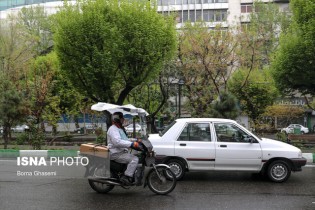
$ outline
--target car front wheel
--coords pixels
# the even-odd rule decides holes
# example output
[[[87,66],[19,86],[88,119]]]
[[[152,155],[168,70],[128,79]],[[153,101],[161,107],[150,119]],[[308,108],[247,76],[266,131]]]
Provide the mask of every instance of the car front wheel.
[[[280,160],[275,160],[277,161],[273,161],[268,167],[267,174],[270,180],[274,182],[278,182],[279,183],[284,182],[290,177],[291,173],[291,169],[289,165],[286,161]]]
[[[171,159],[165,163],[170,167],[170,168],[175,175],[177,180],[179,180],[183,178],[185,174],[185,167],[183,162],[177,159]]]

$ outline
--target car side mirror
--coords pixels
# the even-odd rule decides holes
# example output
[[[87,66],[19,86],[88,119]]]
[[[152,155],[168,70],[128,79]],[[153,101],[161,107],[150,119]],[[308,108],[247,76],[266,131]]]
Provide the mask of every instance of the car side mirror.
[[[256,143],[256,139],[255,138],[251,136],[250,138],[249,136],[249,142],[252,143]]]

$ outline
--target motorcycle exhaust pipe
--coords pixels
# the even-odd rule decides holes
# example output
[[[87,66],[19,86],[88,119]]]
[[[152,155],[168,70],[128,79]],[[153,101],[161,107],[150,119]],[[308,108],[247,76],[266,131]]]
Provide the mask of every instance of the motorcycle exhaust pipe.
[[[108,180],[104,180],[97,178],[90,178],[87,180],[91,180],[91,181],[100,183],[104,184],[115,185],[119,186],[122,184],[112,181]]]

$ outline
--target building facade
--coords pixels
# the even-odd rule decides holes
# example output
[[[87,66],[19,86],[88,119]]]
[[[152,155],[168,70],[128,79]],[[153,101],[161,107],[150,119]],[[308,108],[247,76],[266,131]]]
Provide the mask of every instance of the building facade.
[[[252,11],[252,7],[254,0],[155,0],[158,8],[158,12],[162,13],[177,12],[177,27],[180,28],[184,22],[188,21],[195,22],[199,20],[206,21],[209,25],[209,27],[214,26],[219,23],[227,27],[231,24],[239,22],[242,15],[242,21],[246,21],[246,16]],[[50,0],[0,0],[0,18],[6,18],[7,14],[17,11],[24,6],[37,5],[41,5],[45,7],[46,12],[51,13],[57,11],[58,7],[62,6],[62,1]],[[287,10],[289,5],[289,0],[260,0],[266,2],[271,2],[275,3],[279,5],[280,9]]]

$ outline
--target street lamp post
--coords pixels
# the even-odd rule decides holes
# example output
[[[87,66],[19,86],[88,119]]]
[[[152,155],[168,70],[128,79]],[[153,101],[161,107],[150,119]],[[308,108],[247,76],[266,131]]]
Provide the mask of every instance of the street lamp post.
[[[178,103],[178,118],[181,118],[181,88],[183,84],[184,86],[184,81],[183,79],[179,79],[178,84],[178,94],[179,98]]]

